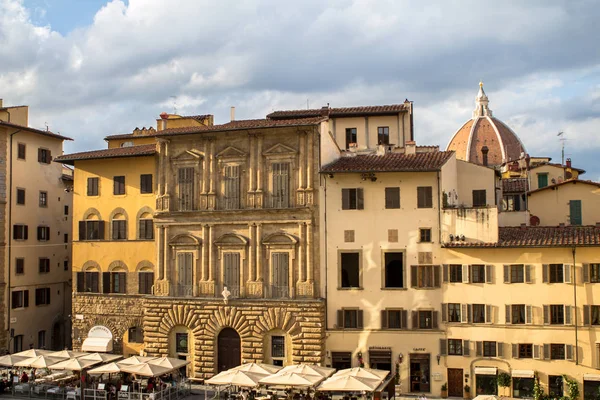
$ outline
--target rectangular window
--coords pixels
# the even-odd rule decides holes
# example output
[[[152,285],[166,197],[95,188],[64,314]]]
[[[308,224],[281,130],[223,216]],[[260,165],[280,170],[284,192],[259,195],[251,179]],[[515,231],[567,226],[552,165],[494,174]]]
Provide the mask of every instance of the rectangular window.
[[[331,352],[332,363],[332,367],[339,371],[339,370],[344,369],[351,368],[352,362],[352,352]]]
[[[224,209],[229,210],[234,210],[240,208],[240,165],[228,165],[224,167],[224,190],[223,194],[224,200]]]
[[[49,273],[50,271],[50,259],[48,258],[39,258],[39,273]]]
[[[36,306],[43,305],[49,305],[50,303],[50,288],[38,288],[35,290]]]
[[[64,260],[63,263],[63,267],[64,271],[69,271],[69,260]]]
[[[114,176],[113,179],[113,194],[116,195],[124,195],[125,193],[125,176]]]
[[[564,305],[560,304],[562,305],[550,305],[550,324],[553,324],[564,325],[565,321]]]
[[[411,286],[415,288],[431,288],[440,287],[439,265],[412,265],[411,268]]]
[[[570,215],[569,213],[570,220],[570,224],[573,225],[582,225],[582,201],[580,200],[570,200],[569,203]]]
[[[89,221],[79,221],[79,241],[88,240],[104,240],[104,221],[98,221],[93,220]]]
[[[154,283],[154,273],[152,272],[140,272],[139,275],[139,294],[152,294],[152,287]]]
[[[590,277],[589,275],[590,284],[591,283],[600,283],[600,264],[596,263],[592,264],[589,264]]]
[[[448,322],[456,323],[461,322],[461,304],[457,303],[448,303],[447,307],[448,309]]]
[[[387,328],[390,329],[402,329],[402,310],[386,310],[387,316]]]
[[[497,342],[493,341],[484,341],[483,344],[483,356],[486,357],[496,357],[497,355]]]
[[[512,195],[507,195],[503,196],[504,211],[514,212],[517,211],[521,211],[526,209],[526,202],[524,198],[522,201],[522,195],[514,195],[510,194]]]
[[[517,305],[513,304],[510,309],[511,311],[511,323],[514,324],[525,324],[526,322],[526,309],[525,305]]]
[[[140,219],[139,222],[139,239],[142,239],[149,240],[154,238],[153,220],[151,219]]]
[[[518,347],[518,357],[521,358],[532,358],[533,356],[533,345],[531,344],[519,344]]]
[[[450,266],[449,264],[449,281],[452,283],[462,283],[463,279],[462,278],[462,265],[451,264]]]
[[[104,289],[104,293],[125,294],[126,292],[126,272],[104,272],[104,279],[103,283]],[[107,282],[109,284],[109,288],[106,287]]]
[[[342,189],[342,210],[351,210],[364,209],[363,190],[362,188],[348,188],[346,189]]]
[[[431,241],[431,229],[429,228],[421,228],[419,229],[420,235],[420,242],[423,243],[430,243]]]
[[[99,194],[99,178],[97,177],[92,177],[87,179],[87,196],[98,196]]]
[[[13,349],[13,353],[17,353],[23,351],[23,343],[24,335],[16,335],[13,339],[14,344]]]
[[[400,188],[398,187],[386,187],[385,190],[385,208],[388,209],[399,209],[400,207]]]
[[[240,272],[241,264],[240,253],[236,252],[228,252],[223,255],[224,273],[224,284],[232,294],[232,297],[239,297],[240,279]],[[190,278],[190,285],[193,284]]]
[[[417,187],[417,196],[418,194],[417,204],[418,208],[432,208],[432,189],[431,185],[426,187]]]
[[[39,148],[38,151],[38,162],[48,164],[50,164],[52,159],[50,150],[46,149]]]
[[[25,189],[17,188],[16,191],[16,204],[19,205],[25,205],[25,201],[26,193]]]
[[[16,270],[15,273],[18,274],[24,274],[24,258],[16,258],[15,262],[16,266]]]
[[[346,149],[349,149],[351,144],[356,144],[357,142],[357,129],[355,128],[346,128]]]
[[[272,336],[271,351],[271,356],[274,358],[284,358],[285,356],[285,337],[283,336]]]
[[[485,315],[486,306],[483,304],[473,304],[472,307],[472,322],[475,323],[484,323],[486,322]]]
[[[179,211],[190,211],[194,209],[195,201],[194,176],[195,172],[194,167],[189,167],[185,168],[178,168],[178,195]]]
[[[272,203],[273,208],[289,208],[289,181],[290,163],[272,163],[272,173],[273,187],[272,194],[273,198]]]
[[[462,343],[462,339],[448,339],[447,346],[448,344],[448,355],[463,355]]]
[[[271,252],[272,277],[271,281],[272,285],[272,298],[287,298],[289,295],[289,262],[290,254],[286,252]]]
[[[432,329],[433,327],[433,312],[431,311],[418,311],[418,325],[419,329]]]
[[[69,207],[70,206],[66,205],[64,207],[64,215],[67,216],[69,215]]]
[[[387,127],[378,127],[378,144],[383,145],[389,145],[389,127],[385,126]]]
[[[472,265],[470,266],[471,270],[471,282],[474,283],[485,283],[485,265]]]
[[[63,233],[63,239],[64,243],[68,243],[69,241],[69,236],[66,232],[64,235]]]
[[[341,266],[340,272],[341,276],[341,288],[360,288],[360,252],[346,252],[340,254]]]
[[[188,333],[176,333],[176,352],[179,353],[188,353]]]
[[[38,348],[43,349],[45,349],[46,345],[46,331],[43,330],[38,332]]]
[[[564,281],[564,268],[563,264],[550,264],[549,267],[549,282],[552,283],[563,283]]]
[[[37,240],[40,241],[46,241],[50,240],[50,228],[46,226],[38,226],[37,229]]]
[[[358,318],[359,310],[349,310],[345,309],[347,310],[343,310],[343,327],[346,329],[356,329],[359,327],[358,322]]]
[[[600,325],[600,306],[596,305],[591,305],[590,308],[591,313],[591,317],[590,321],[591,325]]]
[[[18,153],[17,155],[18,159],[25,160],[26,158],[26,145],[23,143],[18,143]]]
[[[144,337],[144,333],[143,328],[139,327],[132,327],[128,329],[128,342],[131,343],[143,343]]]
[[[483,207],[487,205],[486,194],[486,190],[474,190],[472,191],[473,201],[473,207]]]
[[[565,360],[565,345],[563,344],[550,344],[550,358],[553,360]]]
[[[39,207],[47,207],[48,205],[48,196],[47,192],[43,191],[40,191],[39,194]]]
[[[546,173],[538,173],[537,175],[538,185],[538,189],[548,186],[548,174]]]
[[[77,292],[99,293],[99,272],[93,272],[90,271],[86,272],[77,272]]]
[[[522,283],[525,281],[524,266],[525,265],[511,265],[510,268],[510,283]]]
[[[19,308],[24,308],[28,307],[29,299],[29,290],[21,290],[17,291],[13,291],[11,294],[11,307],[12,309]]]
[[[384,258],[385,260],[385,288],[404,288],[404,272],[403,257],[403,253],[399,252],[390,252],[385,254]]]
[[[13,239],[18,240],[27,240],[28,238],[28,225],[17,224],[13,226]]]
[[[125,220],[113,220],[112,223],[112,240],[126,240],[127,238],[127,221]]]
[[[561,399],[564,395],[563,379],[562,375],[548,375],[548,393],[550,398],[554,398]]]
[[[153,193],[153,186],[152,181],[153,175],[151,174],[141,174],[140,177],[140,192],[143,194],[148,194]]]

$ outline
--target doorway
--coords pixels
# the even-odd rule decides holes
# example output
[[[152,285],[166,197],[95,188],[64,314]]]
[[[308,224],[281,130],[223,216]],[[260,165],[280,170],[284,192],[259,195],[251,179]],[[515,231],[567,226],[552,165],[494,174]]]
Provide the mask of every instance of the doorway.
[[[240,365],[241,363],[241,342],[239,334],[233,328],[225,328],[218,334],[218,352],[217,359],[218,365],[217,372],[221,372]]]
[[[410,354],[410,392],[420,392],[425,393],[430,392],[430,354]]]
[[[448,380],[448,396],[453,397],[463,397],[463,369],[447,368]]]

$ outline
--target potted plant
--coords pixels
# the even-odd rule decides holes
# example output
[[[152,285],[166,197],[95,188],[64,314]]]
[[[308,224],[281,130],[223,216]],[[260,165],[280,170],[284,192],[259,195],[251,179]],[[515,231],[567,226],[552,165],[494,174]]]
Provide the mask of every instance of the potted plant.
[[[576,380],[568,378],[566,375],[563,375],[563,382],[566,384],[567,388],[568,398],[571,400],[575,400],[579,399],[580,392],[578,383]]]
[[[470,399],[470,387],[467,383],[464,387],[464,398],[466,399]]]
[[[498,394],[499,396],[512,397],[510,392],[511,380],[511,376],[507,373],[502,373],[498,374],[497,378],[497,382],[499,389],[502,388],[503,393],[500,393],[500,389]]]
[[[400,374],[400,364],[398,361],[395,366],[396,366],[395,374],[394,375],[395,391],[396,395],[400,395],[401,393]]]
[[[448,396],[448,390],[447,383],[444,383],[441,387],[441,397],[443,398],[447,398]]]

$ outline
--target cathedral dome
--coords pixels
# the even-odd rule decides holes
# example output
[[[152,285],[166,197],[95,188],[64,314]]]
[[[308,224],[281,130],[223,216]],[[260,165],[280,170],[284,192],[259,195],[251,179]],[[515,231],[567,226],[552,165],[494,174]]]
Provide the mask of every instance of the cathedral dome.
[[[520,159],[522,154],[526,153],[525,147],[516,134],[508,126],[498,119],[493,117],[492,112],[488,107],[489,101],[483,89],[483,83],[480,83],[479,91],[475,101],[476,107],[472,114],[472,118],[462,125],[454,135],[448,145],[447,150],[455,151],[457,159],[463,160],[482,165],[496,166]],[[483,159],[487,154],[487,162]]]

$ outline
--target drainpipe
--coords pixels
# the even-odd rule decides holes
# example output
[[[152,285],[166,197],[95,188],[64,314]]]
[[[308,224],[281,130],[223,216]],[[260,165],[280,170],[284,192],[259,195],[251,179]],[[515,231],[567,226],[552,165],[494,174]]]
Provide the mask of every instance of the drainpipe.
[[[577,297],[575,265],[576,259],[576,245],[572,249],[573,265],[573,269],[572,278],[573,284],[574,306],[575,311],[574,313],[575,339],[575,361],[578,366],[578,329],[577,306]]]
[[[436,173],[437,177],[437,191],[438,197],[437,195],[438,211],[438,242],[441,246],[442,242],[442,232],[441,221],[442,205],[440,202],[441,191],[440,184],[440,171],[439,169]]]

